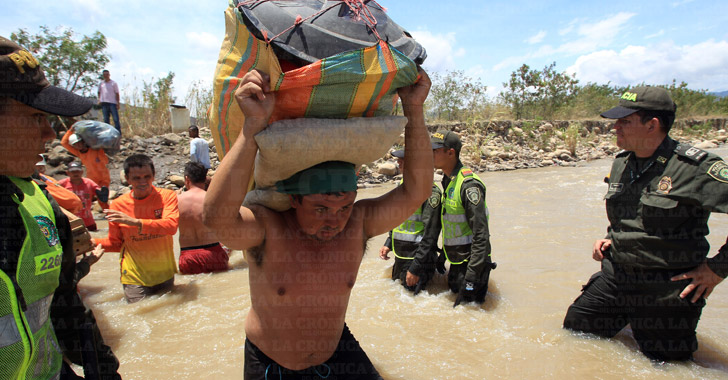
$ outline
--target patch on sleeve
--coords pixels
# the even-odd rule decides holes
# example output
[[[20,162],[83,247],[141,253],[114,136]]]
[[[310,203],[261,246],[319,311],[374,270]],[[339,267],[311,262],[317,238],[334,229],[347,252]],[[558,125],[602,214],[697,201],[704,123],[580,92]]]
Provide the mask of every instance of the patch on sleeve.
[[[728,164],[721,160],[716,162],[708,169],[707,174],[717,180],[721,182],[728,183]]]
[[[469,201],[474,205],[476,205],[480,202],[481,198],[480,188],[476,187],[469,187],[471,188],[466,189],[466,196]]]
[[[441,196],[437,194],[433,194],[429,197],[428,202],[428,203],[432,209],[437,208],[440,203],[441,197]]]

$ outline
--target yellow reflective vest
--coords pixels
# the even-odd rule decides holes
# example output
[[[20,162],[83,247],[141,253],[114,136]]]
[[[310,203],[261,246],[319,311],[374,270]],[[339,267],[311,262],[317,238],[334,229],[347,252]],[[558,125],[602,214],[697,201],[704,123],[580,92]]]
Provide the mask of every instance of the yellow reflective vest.
[[[441,214],[443,246],[447,260],[452,264],[461,264],[468,261],[470,253],[452,249],[452,247],[470,245],[473,241],[473,233],[468,222],[463,205],[461,197],[461,189],[464,182],[471,179],[476,180],[485,186],[480,178],[468,168],[463,167],[459,171],[457,175],[448,185],[443,193]],[[484,200],[483,204],[486,209],[487,216],[487,205]]]
[[[54,292],[58,286],[63,251],[55,224],[55,219],[51,205],[38,186],[32,181],[9,177],[24,193],[24,198],[21,202],[16,195],[12,195],[24,224],[26,235],[19,254],[15,275],[0,271],[0,379],[59,379],[62,357],[50,320],[50,307]],[[16,285],[11,281],[14,276]]]

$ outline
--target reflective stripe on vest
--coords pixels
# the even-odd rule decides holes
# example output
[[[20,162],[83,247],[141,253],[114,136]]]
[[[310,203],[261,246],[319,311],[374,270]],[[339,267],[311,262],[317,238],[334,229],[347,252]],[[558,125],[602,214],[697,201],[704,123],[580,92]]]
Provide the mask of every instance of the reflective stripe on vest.
[[[0,379],[58,379],[61,366],[62,358],[49,316],[53,294],[57,287],[63,253],[55,223],[55,218],[49,201],[34,182],[9,177],[21,190],[25,196],[22,202],[14,194],[12,198],[16,204],[25,229],[26,235],[19,253],[17,266],[15,272],[15,285],[7,273],[0,271],[0,364]],[[17,296],[19,291],[27,305],[23,311]]]
[[[465,214],[465,209],[462,204],[461,193],[462,185],[466,180],[471,178],[478,181],[485,187],[481,179],[469,169],[462,167],[457,175],[448,185],[447,189],[443,192],[441,216],[442,228],[443,248],[448,262],[458,265],[468,261],[469,253],[459,258],[451,251],[451,255],[448,255],[448,247],[467,245],[472,244],[473,238],[473,233],[468,223],[467,217]],[[483,202],[488,216],[488,210],[484,199]]]
[[[30,329],[33,334],[37,333],[48,320],[49,316],[49,310],[52,299],[52,295],[50,295],[29,305],[25,314]],[[13,314],[0,317],[0,348],[8,346],[21,341],[21,336]]]
[[[423,239],[425,227],[423,220],[423,204],[406,220],[401,224],[392,230],[392,251],[395,257],[402,259],[411,260],[414,258],[410,257],[399,255],[396,250],[397,241],[410,243],[414,244],[418,243]],[[400,181],[400,185],[404,182],[403,181]]]

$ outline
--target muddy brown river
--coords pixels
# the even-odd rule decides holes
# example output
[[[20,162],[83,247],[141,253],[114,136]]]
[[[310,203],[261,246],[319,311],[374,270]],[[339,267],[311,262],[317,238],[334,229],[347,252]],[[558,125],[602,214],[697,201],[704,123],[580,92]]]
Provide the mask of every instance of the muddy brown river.
[[[566,310],[590,275],[599,269],[590,252],[593,241],[604,236],[607,224],[603,199],[607,186],[601,181],[608,171],[612,160],[599,160],[572,168],[557,167],[479,174],[486,184],[494,260],[499,266],[491,275],[490,292],[483,306],[468,305],[453,309],[454,295],[448,292],[444,276],[437,277],[428,290],[415,297],[389,278],[392,262],[379,260],[377,252],[384,240],[384,234],[371,240],[352,294],[346,318],[349,327],[385,379],[728,379],[728,283],[720,284],[709,299],[697,331],[700,347],[691,363],[655,365],[640,354],[629,330],[624,330],[614,339],[586,339],[560,328]],[[250,306],[247,265],[240,252],[233,252],[228,273],[176,276],[176,290],[132,305],[125,303],[119,279],[118,253],[107,253],[79,285],[82,296],[93,308],[105,338],[120,360],[123,379],[242,379],[244,351],[244,320]],[[716,253],[728,234],[728,216],[714,213],[710,221],[712,253]],[[392,185],[360,191],[360,197],[373,197],[389,189]],[[726,148],[714,152],[727,157]]]

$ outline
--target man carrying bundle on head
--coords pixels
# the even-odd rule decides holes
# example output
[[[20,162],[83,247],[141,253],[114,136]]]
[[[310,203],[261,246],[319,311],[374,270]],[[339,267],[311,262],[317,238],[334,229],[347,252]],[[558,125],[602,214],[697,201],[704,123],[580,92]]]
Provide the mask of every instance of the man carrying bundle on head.
[[[268,74],[253,70],[246,74],[234,95],[245,116],[243,130],[224,158],[208,190],[203,211],[203,223],[216,232],[222,243],[234,250],[245,250],[250,265],[249,278],[252,305],[246,320],[245,379],[264,378],[267,373],[296,378],[316,375],[350,379],[374,379],[381,378],[345,324],[346,310],[368,239],[394,228],[410,215],[430,196],[433,176],[431,147],[424,122],[423,105],[430,87],[430,80],[422,70],[419,82],[398,90],[406,117],[405,138],[407,152],[403,185],[378,198],[355,201],[357,184],[354,165],[342,162],[323,162],[277,183],[278,191],[288,194],[292,209],[281,212],[259,205],[241,206],[248,188],[258,147],[254,136],[266,128],[275,107],[277,94],[271,91]]]

